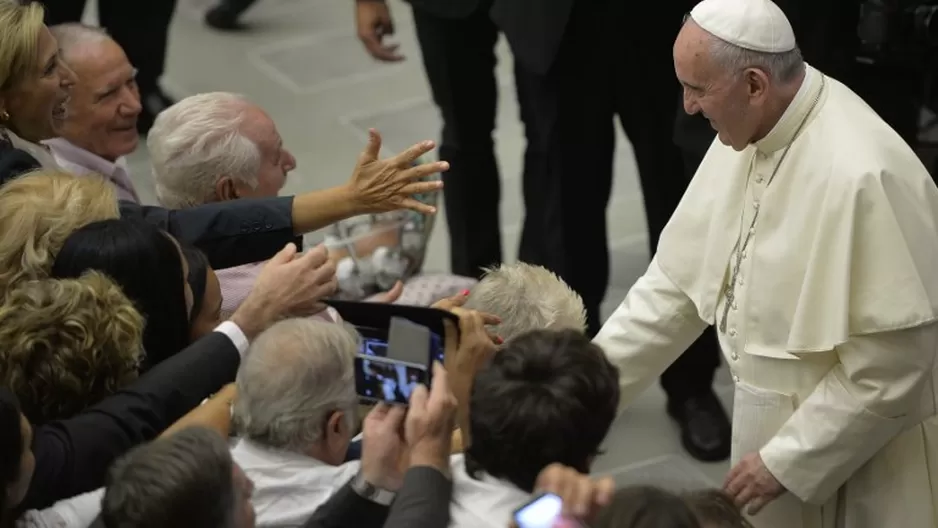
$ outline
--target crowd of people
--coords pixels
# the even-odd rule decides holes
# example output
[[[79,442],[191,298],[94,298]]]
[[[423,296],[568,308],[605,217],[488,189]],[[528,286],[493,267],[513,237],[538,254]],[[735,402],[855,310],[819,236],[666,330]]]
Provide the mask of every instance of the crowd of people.
[[[610,21],[572,1],[567,32],[546,58],[517,43],[529,130],[527,217],[520,263],[501,264],[496,192],[478,200],[497,180],[486,126],[447,114],[447,97],[466,91],[485,105],[485,74],[471,82],[431,75],[434,95],[446,119],[440,162],[422,161],[436,144],[425,140],[394,156],[381,158],[381,136],[374,130],[344,185],[290,197],[278,196],[296,162],[268,114],[242,96],[220,92],[192,95],[149,116],[135,63],[108,31],[74,22],[49,26],[40,2],[0,0],[0,528],[224,528],[509,527],[517,509],[546,492],[561,498],[564,512],[549,525],[603,528],[938,528],[938,188],[906,142],[846,86],[805,62],[784,12],[769,0],[703,0],[678,27],[671,58],[657,46],[644,56],[651,75],[677,74],[686,112],[706,116],[717,135],[685,193],[652,182],[681,169],[661,160],[674,146],[662,129],[630,130],[644,183],[662,202],[649,214],[653,260],[613,315],[604,323],[597,312],[609,270],[604,231],[580,233],[603,209],[609,193],[576,180],[580,170],[605,172],[606,135],[579,134],[584,120],[636,116],[635,104],[594,98],[583,112],[570,100],[601,66],[579,53],[578,41]],[[687,352],[697,355],[682,367],[706,365],[702,384],[663,383],[689,453],[702,460],[733,459],[722,488],[678,492],[647,486],[617,488],[613,480],[588,476],[599,453],[630,448],[606,443],[618,412]],[[451,312],[459,322],[446,325],[444,362],[431,364],[432,382],[407,389],[408,405],[360,406],[354,364],[363,337],[323,301],[338,298],[430,306]],[[427,61],[428,72],[458,54],[453,25],[512,23],[513,17],[493,7],[492,20],[428,15],[417,23]],[[454,217],[453,274],[425,274],[420,267],[443,183],[448,214]],[[159,206],[141,204],[123,157],[137,148],[143,118]],[[386,20],[383,2],[358,2],[359,30],[373,55],[392,53],[372,32]],[[721,349],[736,386],[732,426],[709,386]],[[302,234],[327,227],[333,235],[321,246],[302,248]],[[573,151],[596,154],[595,167],[570,164]],[[534,181],[548,173],[558,177],[537,191]],[[643,113],[674,95],[664,92]]]

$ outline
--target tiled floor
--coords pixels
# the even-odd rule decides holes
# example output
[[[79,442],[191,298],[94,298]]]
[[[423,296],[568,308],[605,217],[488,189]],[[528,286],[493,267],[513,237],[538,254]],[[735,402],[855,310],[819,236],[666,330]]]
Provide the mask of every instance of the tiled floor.
[[[415,40],[409,8],[398,0],[392,1],[398,40],[408,60],[398,64],[377,64],[366,55],[354,35],[352,3],[348,0],[262,0],[246,18],[253,30],[235,35],[218,34],[201,25],[201,11],[213,0],[181,0],[172,33],[166,88],[177,97],[204,91],[233,91],[246,94],[270,113],[300,165],[290,178],[286,191],[297,192],[337,185],[348,177],[370,126],[383,132],[387,154],[421,139],[436,139],[441,124],[430,99]],[[622,484],[645,482],[680,488],[720,484],[727,464],[698,464],[682,454],[675,427],[665,415],[663,393],[656,386],[645,393],[615,424],[604,455],[596,462],[595,471],[614,474]],[[608,211],[613,274],[604,309],[607,316],[647,265],[645,222],[634,162],[627,140],[620,138],[613,199]],[[502,93],[496,137],[504,182],[502,213],[506,255],[512,255],[517,245],[522,211],[519,176],[524,142],[512,85],[510,54],[503,42],[499,48]],[[447,269],[447,236],[442,215],[432,242],[427,269]],[[152,186],[148,175],[145,148],[132,157],[133,176],[145,197],[152,200]],[[721,371],[717,390],[729,405],[731,390]]]

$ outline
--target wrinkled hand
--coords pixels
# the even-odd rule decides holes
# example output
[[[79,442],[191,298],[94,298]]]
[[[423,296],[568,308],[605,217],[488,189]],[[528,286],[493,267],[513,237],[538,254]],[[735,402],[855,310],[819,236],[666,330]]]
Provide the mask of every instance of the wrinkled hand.
[[[405,415],[405,408],[401,406],[393,406],[382,402],[377,405],[366,417],[363,423],[363,430],[361,467],[364,478],[367,482],[379,488],[394,491],[399,490],[403,484],[404,476],[400,466],[400,461],[406,450],[404,442],[400,435]]]
[[[291,243],[269,260],[259,274],[249,295],[231,318],[246,335],[249,339],[257,335],[280,318],[292,316],[305,316],[314,314],[323,309],[321,301],[334,293],[337,287],[337,282],[334,265],[328,258],[328,253],[324,245],[320,245],[302,255],[298,255],[296,246]]]
[[[432,466],[446,475],[449,471],[449,460],[453,432],[455,424],[457,401],[450,389],[448,374],[441,364],[436,361],[433,365],[432,387],[429,391],[422,383],[414,389],[410,399],[404,428],[406,442],[410,449],[410,466]]]
[[[403,292],[403,282],[397,281],[391,290],[374,295],[368,299],[368,302],[379,303],[392,304],[400,298]]]
[[[538,491],[555,494],[562,499],[564,516],[576,517],[580,519],[589,520],[601,509],[610,503],[615,492],[615,483],[610,477],[594,480],[589,475],[584,475],[571,468],[556,463],[548,466],[539,473],[535,486]]]
[[[386,212],[401,209],[409,209],[426,214],[435,214],[436,208],[414,199],[413,195],[439,191],[443,186],[442,181],[419,181],[420,179],[449,169],[449,164],[445,161],[412,166],[414,161],[434,148],[434,141],[425,141],[417,144],[397,155],[384,160],[378,160],[381,144],[381,137],[373,128],[369,133],[369,142],[360,156],[352,177],[347,185],[351,197],[361,214]]]
[[[764,506],[784,493],[787,489],[768,471],[759,453],[752,453],[742,458],[731,470],[725,479],[724,490],[741,510],[748,505],[746,513],[753,515],[759,512]]]
[[[397,62],[405,58],[397,52],[399,46],[395,44],[386,44],[383,38],[394,34],[394,27],[389,8],[384,0],[356,0],[356,25],[359,38],[370,55],[376,59],[389,62]]]

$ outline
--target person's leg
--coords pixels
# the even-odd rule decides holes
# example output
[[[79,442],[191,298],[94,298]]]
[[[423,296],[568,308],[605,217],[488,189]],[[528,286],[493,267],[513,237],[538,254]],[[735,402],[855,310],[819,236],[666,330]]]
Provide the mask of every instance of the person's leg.
[[[642,23],[656,27],[644,32],[643,43],[641,53],[629,57],[628,72],[622,69],[617,84],[617,110],[624,128],[632,144],[639,172],[648,223],[650,251],[654,255],[662,231],[677,207],[707,147],[684,154],[673,141],[675,121],[678,117],[680,87],[674,75],[670,60],[672,43],[680,27],[680,13],[669,14],[662,12],[647,17]],[[662,374],[661,383],[668,397],[668,411],[681,427],[682,443],[691,455],[698,459],[708,461],[722,460],[730,455],[730,424],[726,413],[712,389],[714,374],[720,363],[719,344],[713,331],[708,329]],[[642,82],[636,82],[629,73],[642,71]]]
[[[414,21],[426,72],[434,99],[444,121],[439,151],[440,159],[448,161],[451,169],[443,174],[446,217],[449,231],[452,273],[468,277],[480,277],[482,268],[502,263],[499,216],[500,184],[493,142],[498,89],[495,75],[497,30],[483,7],[465,19],[446,19],[435,16],[414,7]]]
[[[573,9],[555,62],[546,74],[531,72],[519,60],[515,65],[518,96],[527,142],[523,180],[525,219],[519,253],[520,260],[545,267],[555,272],[583,297],[587,313],[589,334],[594,335],[601,327],[600,308],[609,279],[609,260],[607,240],[606,210],[611,190],[613,157],[615,141],[610,94],[611,79],[607,65],[602,61],[600,35],[605,6],[603,2],[577,2]]]
[[[43,4],[45,8],[45,22],[47,26],[51,26],[64,23],[81,21],[82,16],[86,5],[86,0],[43,0]]]
[[[169,30],[176,5],[176,0],[156,0],[138,1],[116,0],[99,0],[99,16],[101,24],[124,50],[132,64],[138,69],[137,82],[139,88],[143,109],[138,120],[138,130],[142,133],[146,133],[152,125],[153,120],[157,114],[173,102],[163,92],[159,85],[159,81],[165,69]]]

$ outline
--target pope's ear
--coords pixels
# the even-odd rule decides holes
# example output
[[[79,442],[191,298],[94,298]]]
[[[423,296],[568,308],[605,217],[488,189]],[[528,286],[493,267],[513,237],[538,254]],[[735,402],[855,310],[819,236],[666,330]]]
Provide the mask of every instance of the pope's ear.
[[[743,73],[747,88],[747,91],[750,98],[762,98],[767,94],[770,84],[770,79],[767,73],[758,68],[747,68]]]

